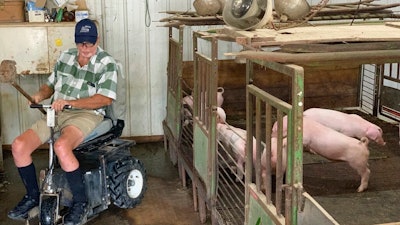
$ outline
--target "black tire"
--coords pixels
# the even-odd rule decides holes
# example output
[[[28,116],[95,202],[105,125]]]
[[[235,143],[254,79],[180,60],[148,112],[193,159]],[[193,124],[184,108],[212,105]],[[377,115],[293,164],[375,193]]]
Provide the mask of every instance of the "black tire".
[[[53,196],[52,196],[42,200],[40,208],[40,224],[43,225],[55,225],[57,221],[56,220],[57,211],[56,213],[57,206],[57,197]]]
[[[107,170],[110,196],[112,200],[113,204],[121,208],[132,208],[139,204],[143,198],[147,187],[146,176],[146,171],[142,162],[134,157],[129,156],[115,162],[110,162],[108,165],[108,172]]]

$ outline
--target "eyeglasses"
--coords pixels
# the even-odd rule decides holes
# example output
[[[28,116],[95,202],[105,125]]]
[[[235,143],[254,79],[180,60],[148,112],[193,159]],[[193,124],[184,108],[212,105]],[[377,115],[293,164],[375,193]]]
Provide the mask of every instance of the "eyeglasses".
[[[90,48],[94,46],[95,44],[88,42],[84,42],[82,43],[76,43],[76,46],[79,47],[85,47]]]

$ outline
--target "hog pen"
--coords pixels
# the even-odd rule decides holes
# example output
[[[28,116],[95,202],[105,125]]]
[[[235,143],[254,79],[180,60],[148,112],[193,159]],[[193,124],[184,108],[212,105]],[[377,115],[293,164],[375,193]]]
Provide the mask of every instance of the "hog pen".
[[[193,33],[193,61],[188,63],[182,61],[183,27],[177,27],[180,41],[172,40],[170,26],[170,59],[168,67],[168,96],[167,115],[164,122],[165,146],[170,154],[172,163],[177,164],[183,185],[187,185],[187,178],[192,181],[194,209],[200,211],[200,219],[203,223],[210,212],[212,224],[339,224],[371,224],[400,221],[398,216],[389,216],[385,212],[374,211],[374,215],[365,215],[358,211],[358,215],[367,219],[341,215],[339,211],[350,211],[361,208],[367,199],[376,199],[382,190],[391,192],[390,198],[398,197],[398,182],[392,182],[384,189],[370,183],[372,197],[365,193],[354,193],[358,177],[351,173],[346,165],[332,162],[304,153],[302,143],[302,114],[304,109],[315,107],[341,109],[345,111],[351,110],[390,128],[384,130],[391,134],[389,147],[398,149],[398,134],[395,125],[375,118],[385,115],[398,120],[399,105],[393,101],[399,90],[392,83],[399,83],[398,60],[400,55],[397,23],[360,26],[350,30],[345,27],[320,26],[318,34],[312,33],[312,28],[298,28],[282,31],[261,30],[253,31],[234,31],[227,28]],[[237,166],[235,156],[219,142],[216,126],[217,104],[216,93],[219,86],[225,89],[223,107],[227,113],[227,121],[230,125],[247,129],[247,146],[253,146],[253,135],[256,141],[256,159],[253,166],[252,151],[247,147],[244,180],[237,179]],[[284,115],[288,115],[288,165],[285,176],[281,170],[272,171],[267,169],[266,186],[261,175],[261,151],[264,147],[269,153],[270,128],[275,121],[281,122]],[[246,50],[233,55],[248,59],[245,64],[238,64],[231,60],[220,60],[219,44],[226,41],[241,45]],[[378,147],[371,145],[373,152],[371,165],[376,164],[371,173],[383,174],[377,165],[394,162],[398,154],[391,152],[380,158]],[[191,94],[193,98],[192,111],[182,104],[182,98]],[[391,164],[391,175],[382,176],[386,178],[395,177],[396,166]],[[282,157],[282,146],[278,144],[278,158]],[[324,183],[334,184],[322,191]],[[343,200],[343,195],[352,200],[350,204]],[[384,182],[373,178],[369,182]],[[382,38],[379,33],[391,34]],[[282,140],[281,129],[277,139]],[[330,174],[341,175],[336,179]],[[278,159],[278,169],[282,162]]]

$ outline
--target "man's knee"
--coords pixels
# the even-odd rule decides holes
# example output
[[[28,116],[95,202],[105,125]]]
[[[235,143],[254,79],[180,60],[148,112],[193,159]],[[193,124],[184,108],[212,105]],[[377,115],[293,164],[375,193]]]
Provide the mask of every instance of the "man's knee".
[[[40,146],[41,142],[39,138],[36,134],[36,133],[31,130],[27,131],[21,135],[15,138],[11,145],[12,149],[13,156],[16,157],[20,156],[29,155],[37,148]]]
[[[25,141],[21,136],[18,136],[18,137],[13,140],[15,141],[13,141],[11,146],[12,148],[12,152],[14,156],[14,157],[23,154],[24,150],[22,149],[24,149]]]

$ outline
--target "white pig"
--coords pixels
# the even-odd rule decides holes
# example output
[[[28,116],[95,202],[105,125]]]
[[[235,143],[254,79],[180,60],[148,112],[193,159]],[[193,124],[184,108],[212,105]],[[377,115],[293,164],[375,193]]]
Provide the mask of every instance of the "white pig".
[[[217,115],[216,122],[219,123],[225,123],[226,121],[226,114],[223,108],[219,107],[217,107]]]
[[[277,137],[271,137],[271,169],[273,174],[274,172],[274,171],[276,168],[278,158]],[[287,159],[286,154],[287,154],[286,143],[286,138],[283,138],[282,149],[282,171],[284,172],[286,168],[286,163]],[[267,162],[266,161],[266,150],[264,147],[261,160],[262,170],[265,170]]]
[[[351,167],[357,171],[361,178],[361,183],[357,190],[359,192],[364,191],[368,186],[370,172],[368,162],[369,155],[368,144],[368,138],[364,137],[360,140],[350,137],[311,119],[305,116],[303,118],[303,146],[311,152],[322,156],[328,159],[347,162]],[[285,135],[287,131],[287,117],[285,116],[283,120],[283,131]],[[274,123],[273,132],[276,132],[277,128],[277,123]]]
[[[183,120],[183,126],[187,126],[190,122],[192,119],[193,101],[193,96],[191,95],[186,95],[182,100],[182,108],[183,114],[182,112]]]
[[[189,95],[185,96],[182,100],[182,104],[187,104],[192,110],[193,108],[193,97],[192,95]]]
[[[368,145],[368,138],[364,137],[359,140],[345,135],[334,130],[304,116],[303,121],[303,145],[311,151],[328,159],[348,162],[351,167],[356,170],[361,177],[361,183],[357,190],[359,192],[364,191],[368,186],[370,171],[368,163],[369,154]]]
[[[277,149],[278,138],[276,137],[271,137],[271,156],[270,154],[271,160],[270,164],[271,168],[271,172],[272,174],[276,174],[276,170],[278,158],[278,147]],[[263,181],[263,185],[265,188],[268,184],[267,183],[267,175],[266,171],[267,165],[267,159],[266,154],[267,152],[265,148],[262,153],[261,160],[261,173]],[[282,172],[284,173],[286,169],[287,157],[287,150],[286,146],[287,146],[286,138],[283,138],[282,149]]]
[[[235,155],[237,166],[237,176],[238,174],[237,180],[242,180],[243,178],[244,165],[246,158],[246,140],[247,134],[246,130],[239,128],[231,126],[225,123],[217,123],[218,138],[227,151],[232,151]],[[253,163],[255,163],[256,155],[256,141],[253,136]]]
[[[366,137],[380,145],[385,145],[385,142],[382,136],[383,132],[380,127],[364,119],[360,116],[356,114],[349,114],[334,110],[318,108],[311,108],[305,111],[304,111],[303,115],[320,123],[344,134],[351,137],[355,137],[359,139],[363,137]]]

